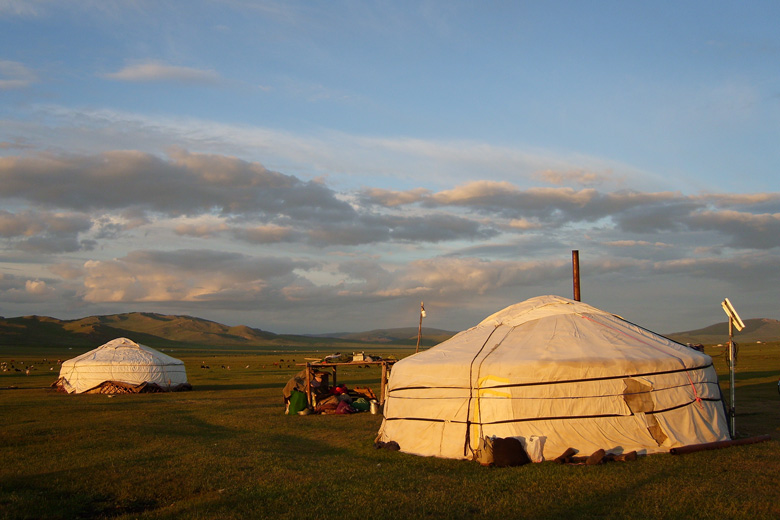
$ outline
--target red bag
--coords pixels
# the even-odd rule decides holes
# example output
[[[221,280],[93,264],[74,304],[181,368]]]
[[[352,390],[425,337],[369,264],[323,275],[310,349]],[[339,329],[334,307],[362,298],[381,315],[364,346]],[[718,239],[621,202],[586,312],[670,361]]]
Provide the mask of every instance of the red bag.
[[[335,411],[336,414],[349,414],[357,412],[350,404],[345,401],[340,401]]]

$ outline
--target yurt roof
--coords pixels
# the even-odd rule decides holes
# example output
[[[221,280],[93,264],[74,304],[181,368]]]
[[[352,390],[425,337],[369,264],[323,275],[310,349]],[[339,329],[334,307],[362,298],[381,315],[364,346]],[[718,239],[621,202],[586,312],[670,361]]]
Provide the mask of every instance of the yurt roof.
[[[127,338],[121,337],[110,341],[84,354],[63,362],[63,365],[68,364],[78,365],[107,362],[113,365],[129,364],[162,365],[169,365],[184,364],[180,360],[149,347],[135,342]]]
[[[429,384],[431,377],[443,385],[449,380],[463,382],[464,371],[472,371],[471,363],[479,357],[480,371],[511,376],[516,381],[538,382],[621,376],[700,367],[711,363],[710,357],[624,320],[617,316],[584,303],[557,296],[548,295],[536,297],[508,307],[486,318],[476,326],[461,332],[435,347],[405,359],[395,365],[392,371],[398,375],[411,371],[416,384]],[[439,366],[438,370],[419,370],[420,365]]]

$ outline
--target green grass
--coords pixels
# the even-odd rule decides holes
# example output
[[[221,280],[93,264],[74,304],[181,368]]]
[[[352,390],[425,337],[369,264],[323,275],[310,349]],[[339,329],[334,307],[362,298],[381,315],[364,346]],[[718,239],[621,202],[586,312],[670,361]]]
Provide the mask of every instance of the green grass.
[[[303,360],[304,352],[242,353],[188,352],[172,353],[185,361],[193,392],[164,394],[68,396],[48,390],[58,371],[20,351],[0,354],[0,361],[20,358],[39,367],[28,376],[18,372],[0,374],[0,519],[109,518],[222,518],[349,519],[484,518],[780,518],[780,396],[776,390],[780,369],[780,347],[776,344],[742,346],[737,373],[737,428],[740,436],[771,434],[771,442],[678,456],[656,455],[625,463],[615,462],[597,466],[562,466],[549,462],[513,468],[487,468],[471,462],[418,457],[372,447],[382,416],[284,416],[280,390]],[[379,367],[339,369],[339,380],[354,386],[368,385],[378,391]],[[718,368],[724,393],[728,396],[728,374],[719,349],[708,349]],[[73,351],[50,352],[50,359],[74,357]],[[199,368],[204,360],[212,369]]]

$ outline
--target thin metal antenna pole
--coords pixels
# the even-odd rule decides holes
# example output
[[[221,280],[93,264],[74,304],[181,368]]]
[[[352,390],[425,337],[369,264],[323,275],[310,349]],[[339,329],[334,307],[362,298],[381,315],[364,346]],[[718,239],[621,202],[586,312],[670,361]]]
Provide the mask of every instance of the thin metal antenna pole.
[[[424,302],[421,302],[421,308],[419,320],[418,331],[417,344],[416,349],[416,353],[420,352],[419,351],[420,344],[421,340],[421,336],[422,322],[424,315]]]
[[[736,434],[735,421],[736,410],[735,401],[735,372],[736,358],[735,345],[733,339],[733,320],[730,316],[729,321],[729,354],[730,376],[730,429],[732,438],[735,438]]]

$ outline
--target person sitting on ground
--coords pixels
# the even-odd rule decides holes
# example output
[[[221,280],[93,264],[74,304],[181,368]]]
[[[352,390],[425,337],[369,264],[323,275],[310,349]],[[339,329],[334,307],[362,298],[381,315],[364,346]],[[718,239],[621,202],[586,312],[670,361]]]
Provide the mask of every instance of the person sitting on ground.
[[[290,402],[293,392],[299,392],[305,395],[306,391],[306,369],[303,369],[288,381],[283,390],[283,398],[286,409],[285,414],[296,413],[301,410],[290,411]],[[310,369],[310,378],[309,382],[312,392],[312,398],[315,400],[320,396],[328,393],[328,374],[322,371]]]

